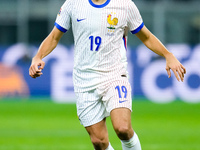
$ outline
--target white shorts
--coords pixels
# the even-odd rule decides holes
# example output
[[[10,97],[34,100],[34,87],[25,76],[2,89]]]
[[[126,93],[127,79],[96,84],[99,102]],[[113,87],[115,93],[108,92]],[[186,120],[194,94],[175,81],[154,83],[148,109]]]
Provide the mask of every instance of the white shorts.
[[[85,127],[93,125],[103,120],[104,118],[109,116],[111,111],[116,108],[124,107],[130,109],[132,112],[132,107],[131,88],[130,83],[126,77],[121,77],[120,79],[115,81],[111,83],[90,91],[81,93],[76,93],[77,99],[77,114],[82,125]]]

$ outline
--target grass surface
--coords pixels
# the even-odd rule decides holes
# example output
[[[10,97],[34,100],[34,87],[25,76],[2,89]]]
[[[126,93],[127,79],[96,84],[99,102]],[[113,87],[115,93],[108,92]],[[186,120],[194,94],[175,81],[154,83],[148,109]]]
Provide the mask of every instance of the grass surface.
[[[73,104],[57,104],[50,101],[4,101],[0,101],[0,150],[92,150],[93,148],[88,135],[82,125],[81,126],[76,115],[76,106]],[[167,104],[155,104],[148,101],[133,101],[133,112],[132,118],[133,126],[139,137],[143,148],[143,150],[200,150],[200,104],[188,104],[178,101]],[[107,120],[110,141],[115,150],[121,150],[121,144],[114,132],[109,117]]]

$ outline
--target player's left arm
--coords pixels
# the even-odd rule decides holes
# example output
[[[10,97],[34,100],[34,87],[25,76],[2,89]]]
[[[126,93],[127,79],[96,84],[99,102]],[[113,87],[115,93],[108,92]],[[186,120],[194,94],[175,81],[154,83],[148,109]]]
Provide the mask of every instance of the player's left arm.
[[[154,52],[159,55],[164,57],[166,60],[166,70],[170,79],[171,75],[170,69],[172,70],[176,77],[179,82],[181,78],[182,83],[184,79],[184,74],[186,73],[186,69],[185,68],[176,58],[172,53],[167,50],[165,46],[161,43],[159,39],[158,39],[144,26],[136,35],[146,46],[147,47]]]

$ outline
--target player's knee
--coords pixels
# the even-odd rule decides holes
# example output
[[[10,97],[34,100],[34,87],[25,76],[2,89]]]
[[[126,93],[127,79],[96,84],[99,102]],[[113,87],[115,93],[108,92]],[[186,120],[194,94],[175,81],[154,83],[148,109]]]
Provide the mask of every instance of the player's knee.
[[[118,136],[121,140],[128,140],[132,137],[133,131],[133,129],[127,126],[120,126],[114,130],[116,131],[116,132]]]
[[[105,138],[102,138],[92,137],[91,140],[94,146],[95,150],[101,150],[105,149],[108,144],[108,140],[107,142]]]

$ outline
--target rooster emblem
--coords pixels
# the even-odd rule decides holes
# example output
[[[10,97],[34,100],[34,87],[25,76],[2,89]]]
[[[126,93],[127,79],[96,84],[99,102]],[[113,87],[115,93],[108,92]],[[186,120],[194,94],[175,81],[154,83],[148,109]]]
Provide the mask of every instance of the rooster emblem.
[[[107,17],[107,21],[109,25],[110,23],[110,27],[106,27],[109,29],[115,29],[114,25],[115,27],[118,23],[118,18],[113,18],[111,21],[111,16],[113,15],[109,14]]]

